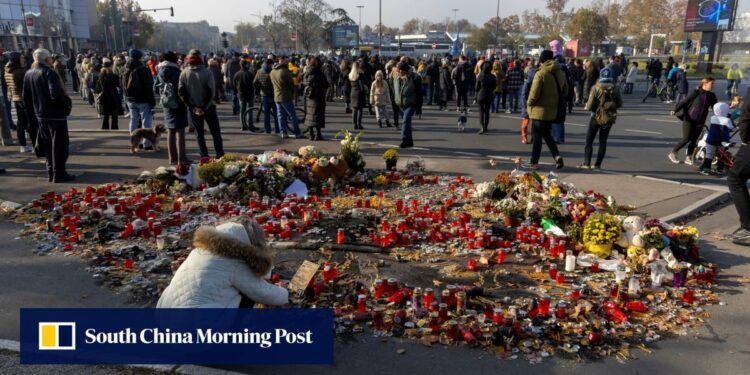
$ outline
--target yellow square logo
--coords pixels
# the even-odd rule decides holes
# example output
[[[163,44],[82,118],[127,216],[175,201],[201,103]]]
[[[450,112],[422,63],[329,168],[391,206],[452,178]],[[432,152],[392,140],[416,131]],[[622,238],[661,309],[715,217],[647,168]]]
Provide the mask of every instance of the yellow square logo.
[[[76,350],[75,329],[75,322],[41,322],[38,324],[39,330],[39,350]]]

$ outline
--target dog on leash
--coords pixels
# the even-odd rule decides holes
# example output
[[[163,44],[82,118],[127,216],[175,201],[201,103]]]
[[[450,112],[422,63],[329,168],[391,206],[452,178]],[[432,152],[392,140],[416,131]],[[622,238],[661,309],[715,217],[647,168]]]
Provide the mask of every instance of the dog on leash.
[[[143,140],[147,140],[152,144],[155,151],[160,151],[159,142],[161,134],[166,132],[166,127],[162,124],[157,124],[152,128],[141,128],[134,130],[131,134],[131,153],[136,153],[138,149],[139,145]]]

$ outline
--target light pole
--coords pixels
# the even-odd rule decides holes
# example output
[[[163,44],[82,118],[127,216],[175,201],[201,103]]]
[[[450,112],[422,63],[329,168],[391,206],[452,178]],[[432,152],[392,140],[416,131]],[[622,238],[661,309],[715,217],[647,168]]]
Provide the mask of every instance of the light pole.
[[[499,45],[499,26],[500,20],[499,16],[500,0],[498,0],[497,3],[496,23],[496,28],[495,32],[496,42],[495,46],[496,46],[495,54],[497,54],[497,50]]]
[[[454,12],[454,24],[456,28],[456,41],[458,41],[459,35],[459,30],[457,22],[457,11],[459,11],[459,9],[455,8],[451,10]]]
[[[379,0],[379,18],[378,39],[378,55],[381,56],[382,54],[382,26],[383,28],[382,21],[382,0]]]
[[[355,7],[359,8],[359,15],[358,32],[358,36],[361,42],[362,38],[362,34],[361,36],[362,28],[362,10],[364,7],[364,5],[358,5]]]

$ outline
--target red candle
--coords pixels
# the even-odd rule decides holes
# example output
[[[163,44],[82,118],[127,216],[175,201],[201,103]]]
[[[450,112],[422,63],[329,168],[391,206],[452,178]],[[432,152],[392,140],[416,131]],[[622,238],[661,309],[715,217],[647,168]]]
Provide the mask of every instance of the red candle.
[[[438,313],[438,320],[441,324],[442,323],[446,321],[448,317],[448,305],[445,303],[441,303],[439,304]]]
[[[433,312],[430,314],[429,329],[430,327],[432,333],[438,333],[440,332],[439,313],[437,312]]]
[[[124,261],[124,268],[128,269],[132,269],[134,264],[133,260],[129,258]]]
[[[434,290],[431,288],[426,288],[424,291],[423,302],[425,307],[429,308],[432,304],[434,300]]]
[[[396,211],[399,213],[403,212],[404,204],[402,199],[398,199],[396,202]]]
[[[595,261],[591,263],[590,268],[590,272],[594,273],[599,272],[599,266],[598,262]]]
[[[693,290],[688,288],[687,290],[686,288],[683,294],[683,301],[688,304],[693,304],[694,300],[694,292]]]
[[[332,201],[330,199],[326,199],[324,203],[325,208],[330,210],[332,207]]]
[[[366,312],[366,295],[362,294],[358,295],[357,307],[358,313],[363,314],[367,313]]]
[[[384,330],[385,327],[384,322],[384,308],[380,307],[377,307],[373,309],[373,323],[375,327],[376,330]]]
[[[470,271],[476,271],[477,267],[477,260],[475,259],[470,259],[467,264],[467,269]]]
[[[494,308],[493,311],[492,319],[494,323],[499,324],[497,325],[502,324],[502,323],[504,319],[503,309],[501,308]]]
[[[561,285],[565,283],[565,277],[564,273],[560,272],[556,274],[556,284]]]
[[[550,313],[551,298],[549,296],[545,296],[539,301],[538,310],[538,314],[541,316],[548,316]]]
[[[374,295],[376,299],[378,299],[382,298],[382,297],[385,292],[386,287],[386,283],[382,280],[377,280],[376,279],[374,288],[375,292]]]
[[[337,234],[337,244],[341,245],[344,243],[345,237],[344,230],[341,228],[339,228]]]
[[[555,280],[557,277],[558,272],[557,269],[557,264],[552,263],[549,267],[549,278]]]
[[[562,319],[567,315],[566,308],[564,302],[559,302],[556,309],[556,315],[558,319]]]

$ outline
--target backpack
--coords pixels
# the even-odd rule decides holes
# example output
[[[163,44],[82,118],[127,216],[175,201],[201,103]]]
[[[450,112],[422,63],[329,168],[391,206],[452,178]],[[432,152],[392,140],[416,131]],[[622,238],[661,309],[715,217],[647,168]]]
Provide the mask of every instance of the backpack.
[[[601,88],[597,96],[597,108],[594,115],[594,118],[597,124],[601,126],[610,126],[614,124],[617,118],[617,104],[616,106],[614,87],[609,87],[605,88]]]
[[[164,82],[160,96],[160,102],[163,108],[168,109],[176,109],[179,107],[175,93],[173,84],[168,81]]]

